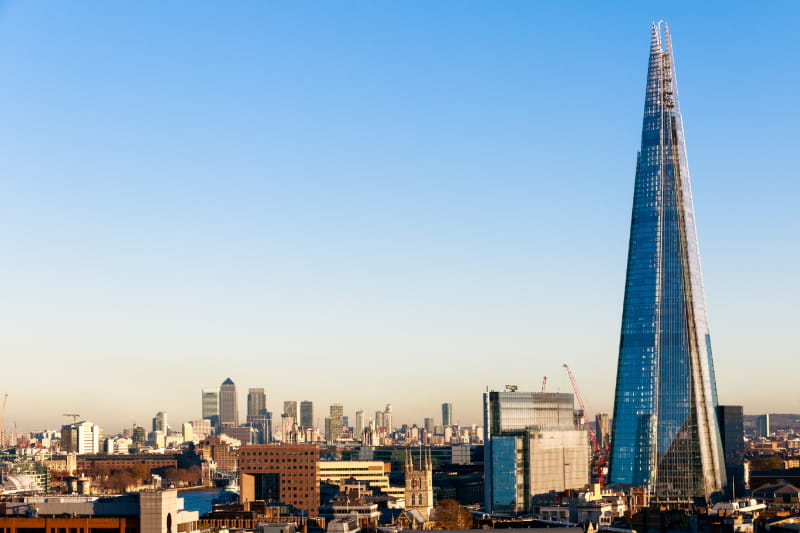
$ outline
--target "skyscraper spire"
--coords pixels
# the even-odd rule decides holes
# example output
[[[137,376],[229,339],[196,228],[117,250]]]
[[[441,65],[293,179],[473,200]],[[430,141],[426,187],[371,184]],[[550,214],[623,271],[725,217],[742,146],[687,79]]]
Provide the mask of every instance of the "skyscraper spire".
[[[609,479],[612,483],[649,487],[655,500],[685,502],[700,497],[710,499],[721,492],[725,484],[720,437],[715,412],[717,398],[682,121],[678,103],[673,54],[668,26],[659,22],[653,23],[641,145],[637,162],[615,400],[614,425]]]

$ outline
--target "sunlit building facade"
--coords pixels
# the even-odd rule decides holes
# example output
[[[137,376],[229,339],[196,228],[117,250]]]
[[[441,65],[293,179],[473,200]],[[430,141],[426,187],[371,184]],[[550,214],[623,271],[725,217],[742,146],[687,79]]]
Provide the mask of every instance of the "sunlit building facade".
[[[590,454],[587,429],[584,425],[581,412],[574,409],[574,398],[572,394],[561,393],[521,392],[511,390],[502,392],[489,392],[484,394],[484,422],[488,432],[484,444],[484,463],[485,477],[484,492],[486,509],[490,512],[515,514],[532,512],[532,498],[553,491],[560,492],[569,489],[582,489],[589,483]]]
[[[681,114],[679,108],[672,48],[668,29],[660,24],[653,24],[641,146],[637,162],[617,375],[609,479],[611,484],[646,487],[654,500],[665,502],[691,502],[700,499],[712,499],[721,494],[726,482],[720,435],[715,412],[717,401],[715,379]]]

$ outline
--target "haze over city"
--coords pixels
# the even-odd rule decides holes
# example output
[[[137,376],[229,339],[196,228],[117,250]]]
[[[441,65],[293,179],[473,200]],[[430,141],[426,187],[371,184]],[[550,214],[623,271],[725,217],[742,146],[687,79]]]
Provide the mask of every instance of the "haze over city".
[[[0,343],[4,362],[0,390],[9,394],[6,424],[26,430],[60,426],[72,412],[116,431],[166,410],[174,422],[200,418],[200,391],[232,377],[243,401],[248,387],[263,387],[275,412],[285,400],[313,400],[322,414],[330,403],[343,403],[346,415],[392,405],[398,425],[440,416],[441,402],[453,402],[455,421],[481,424],[481,392],[511,384],[537,391],[546,375],[550,391],[572,392],[561,364],[569,362],[591,412],[612,411],[636,154],[640,142],[649,23],[669,19],[675,47],[720,404],[742,404],[746,413],[798,412],[796,321],[798,245],[796,148],[798,4],[709,6],[620,4],[616,10],[600,4],[466,3],[237,4],[235,8],[210,3],[76,4],[0,2],[0,101],[2,106],[0,223],[4,256]]]

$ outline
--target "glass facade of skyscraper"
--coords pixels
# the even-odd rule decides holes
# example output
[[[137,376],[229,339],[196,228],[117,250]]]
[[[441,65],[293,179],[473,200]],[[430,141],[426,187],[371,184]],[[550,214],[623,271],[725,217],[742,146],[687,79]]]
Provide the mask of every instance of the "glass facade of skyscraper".
[[[669,32],[659,25],[653,26],[641,146],[637,162],[619,355],[613,423],[610,477],[611,483],[648,487],[655,499],[665,501],[690,501],[697,498],[709,498],[720,493],[725,480],[721,444],[715,411],[717,397],[684,139]]]

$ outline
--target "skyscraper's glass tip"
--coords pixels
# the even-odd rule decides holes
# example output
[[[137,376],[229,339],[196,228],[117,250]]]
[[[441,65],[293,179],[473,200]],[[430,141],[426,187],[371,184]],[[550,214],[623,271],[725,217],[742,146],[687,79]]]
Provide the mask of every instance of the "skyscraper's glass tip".
[[[689,502],[699,498],[712,499],[722,492],[725,479],[721,442],[715,413],[716,389],[683,131],[670,35],[667,24],[653,23],[646,91],[641,146],[637,161],[617,374],[609,480],[612,484],[647,487],[655,501]]]

